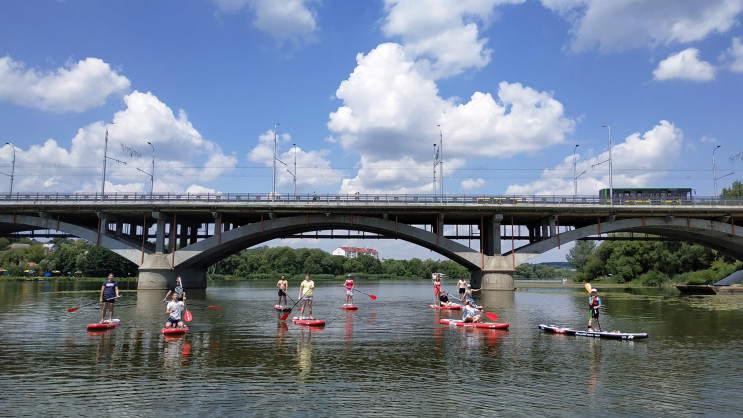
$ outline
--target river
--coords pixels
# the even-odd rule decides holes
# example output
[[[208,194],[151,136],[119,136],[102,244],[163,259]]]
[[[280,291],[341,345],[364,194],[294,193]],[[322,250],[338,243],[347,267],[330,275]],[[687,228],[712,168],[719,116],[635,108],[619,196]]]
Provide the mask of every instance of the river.
[[[743,345],[743,296],[682,296],[674,289],[598,289],[605,307],[600,320],[604,329],[649,333],[649,339],[633,341],[604,340],[550,334],[538,329],[540,322],[585,328],[587,321],[587,294],[581,286],[517,283],[517,292],[475,292],[475,301],[510,325],[509,330],[479,330],[440,326],[437,320],[460,315],[431,309],[432,287],[429,281],[357,281],[358,289],[370,295],[356,293],[357,312],[341,310],[345,295],[338,283],[317,282],[313,314],[328,324],[317,330],[278,320],[274,283],[243,282],[211,283],[209,289],[187,291],[193,319],[186,337],[167,342],[159,331],[165,320],[164,291],[125,291],[115,310],[123,325],[111,331],[88,334],[86,324],[101,319],[96,302],[99,284],[59,282],[0,282],[0,410],[3,416],[100,416],[160,416],[169,414],[211,416],[442,416],[446,415],[499,416],[659,416],[736,415],[740,414],[741,352]],[[290,296],[296,299],[298,281],[290,282]],[[68,308],[94,303],[68,314]],[[444,283],[444,290],[454,291],[454,283]]]

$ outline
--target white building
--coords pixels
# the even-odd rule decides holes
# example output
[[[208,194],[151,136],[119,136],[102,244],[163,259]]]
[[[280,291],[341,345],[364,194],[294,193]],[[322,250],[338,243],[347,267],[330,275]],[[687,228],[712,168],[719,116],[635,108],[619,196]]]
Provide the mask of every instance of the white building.
[[[347,247],[337,247],[332,253],[332,255],[337,256],[344,256],[350,258],[356,258],[360,255],[367,255],[379,259],[379,254],[377,250],[369,248]]]

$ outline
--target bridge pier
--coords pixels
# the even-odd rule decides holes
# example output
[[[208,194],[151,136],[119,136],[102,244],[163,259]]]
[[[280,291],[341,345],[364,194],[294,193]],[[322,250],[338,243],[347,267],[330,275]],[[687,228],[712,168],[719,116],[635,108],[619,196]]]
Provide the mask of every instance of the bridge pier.
[[[513,275],[513,272],[509,271],[486,271],[476,270],[470,272],[471,276],[471,286],[476,289],[479,288],[483,290],[488,290],[511,291],[515,290]]]
[[[190,268],[171,269],[167,254],[156,254],[147,256],[145,261],[139,269],[138,290],[157,289],[167,289],[174,285],[177,277],[180,276],[185,289],[205,289],[207,286],[206,273],[206,269]]]

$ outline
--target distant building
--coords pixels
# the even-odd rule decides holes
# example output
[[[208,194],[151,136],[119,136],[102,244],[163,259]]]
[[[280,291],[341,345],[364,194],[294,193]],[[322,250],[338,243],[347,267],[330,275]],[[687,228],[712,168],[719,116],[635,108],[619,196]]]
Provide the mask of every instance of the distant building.
[[[337,256],[342,256],[350,258],[356,258],[360,255],[367,255],[379,259],[379,254],[377,250],[369,248],[347,247],[337,247],[332,253],[332,255]]]

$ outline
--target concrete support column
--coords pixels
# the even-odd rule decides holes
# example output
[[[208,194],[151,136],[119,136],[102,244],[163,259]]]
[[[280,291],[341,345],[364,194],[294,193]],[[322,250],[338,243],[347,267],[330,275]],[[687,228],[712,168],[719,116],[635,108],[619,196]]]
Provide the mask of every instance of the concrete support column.
[[[142,290],[151,289],[167,289],[175,283],[176,277],[181,276],[185,289],[204,289],[207,287],[206,274],[206,269],[171,269],[168,254],[154,254],[146,256],[145,261],[139,269],[138,289]]]
[[[152,215],[156,220],[156,228],[155,251],[156,254],[164,254],[165,225],[165,219],[164,215],[159,212],[153,212]]]
[[[436,232],[438,236],[444,236],[444,221],[445,217],[444,213],[439,213],[437,219],[437,223]]]
[[[500,228],[503,217],[501,213],[496,215],[489,217],[484,220],[483,231],[483,251],[485,255],[492,256],[501,254],[501,233]]]
[[[511,291],[515,290],[514,284],[513,273],[512,271],[485,271],[475,270],[470,272],[471,278],[470,283],[473,288],[479,288],[483,290],[488,290]]]
[[[549,237],[553,237],[557,235],[556,223],[557,215],[553,215],[548,218],[549,224]]]

